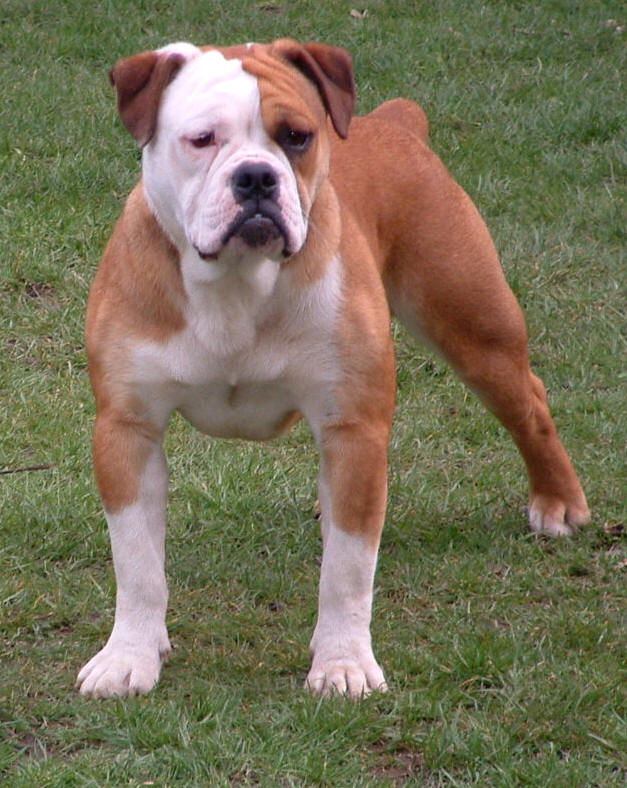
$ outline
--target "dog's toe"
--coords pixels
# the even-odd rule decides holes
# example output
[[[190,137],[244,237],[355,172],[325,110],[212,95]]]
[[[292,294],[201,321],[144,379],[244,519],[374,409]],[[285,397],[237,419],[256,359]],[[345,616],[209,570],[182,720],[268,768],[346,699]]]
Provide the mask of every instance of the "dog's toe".
[[[543,533],[553,536],[570,536],[579,528],[590,521],[590,513],[585,500],[569,504],[557,498],[553,499],[542,495],[537,495],[532,498],[529,509],[529,517],[532,530],[537,533]]]
[[[82,668],[78,675],[76,685],[82,695],[97,698],[106,698],[114,696],[134,696],[148,693],[158,681],[161,664],[161,658],[158,649],[142,649],[112,645],[107,645]]]
[[[374,659],[362,664],[348,660],[330,660],[325,662],[314,662],[306,680],[305,686],[312,694],[325,697],[336,695],[344,695],[352,699],[358,699],[366,696],[375,691],[385,692],[388,688],[382,671]]]

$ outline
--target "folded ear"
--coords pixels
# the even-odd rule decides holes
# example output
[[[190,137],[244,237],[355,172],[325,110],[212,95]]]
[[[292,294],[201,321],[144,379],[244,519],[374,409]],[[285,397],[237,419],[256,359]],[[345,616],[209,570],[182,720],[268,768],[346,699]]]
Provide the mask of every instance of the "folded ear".
[[[293,39],[280,39],[272,45],[272,51],[290,62],[315,84],[336,131],[343,138],[347,137],[350,121],[355,110],[356,92],[351,56],[345,49],[317,43],[301,44]]]
[[[125,126],[141,147],[145,146],[155,134],[158,110],[163,91],[189,57],[189,50],[177,51],[174,47],[161,50],[149,51],[119,60],[109,73],[110,79],[116,90],[118,111]]]

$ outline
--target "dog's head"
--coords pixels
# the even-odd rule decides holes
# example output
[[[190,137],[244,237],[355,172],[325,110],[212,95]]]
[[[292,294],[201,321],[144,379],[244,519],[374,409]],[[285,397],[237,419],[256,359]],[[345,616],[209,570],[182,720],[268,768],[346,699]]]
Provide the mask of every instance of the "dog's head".
[[[327,115],[340,137],[346,137],[356,98],[350,55],[342,49],[319,44],[303,44],[283,38],[271,44],[201,49],[185,42],[120,60],[111,71],[111,80],[116,88],[121,119],[143,149],[143,177],[145,194],[158,219],[180,250],[192,246],[204,260],[223,260],[252,255],[284,260],[302,248],[307,235],[309,214],[319,188],[328,173],[329,145]]]

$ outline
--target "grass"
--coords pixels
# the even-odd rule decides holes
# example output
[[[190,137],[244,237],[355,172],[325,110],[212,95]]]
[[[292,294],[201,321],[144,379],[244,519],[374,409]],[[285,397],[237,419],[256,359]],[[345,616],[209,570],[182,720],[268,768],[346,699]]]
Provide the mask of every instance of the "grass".
[[[612,786],[625,780],[624,661],[625,385],[624,130],[624,9],[618,2],[390,2],[362,0],[356,19],[349,3],[161,2],[4,0],[0,16],[3,99],[0,105],[0,414],[0,471],[0,512],[0,779],[9,786],[159,785],[496,786]],[[287,35],[345,45],[355,53],[361,112],[396,94],[419,99],[430,116],[433,145],[479,205],[496,239],[508,277],[528,316],[534,365],[549,386],[555,418],[584,482],[595,519],[586,531],[570,541],[536,540],[525,525],[526,488],[520,461],[508,438],[440,362],[398,330],[399,396],[391,455],[389,509],[379,565],[373,634],[392,692],[357,703],[313,700],[301,691],[316,603],[319,544],[314,513],[316,459],[306,427],[269,446],[208,441],[175,418],[168,439],[172,483],[169,517],[170,632],[176,649],[156,692],[143,699],[87,703],[71,689],[77,669],[109,634],[114,596],[108,540],[91,473],[89,440],[94,411],[84,362],[83,317],[89,282],[122,201],[138,174],[137,152],[118,122],[105,71],[120,56],[175,40],[227,43]]]

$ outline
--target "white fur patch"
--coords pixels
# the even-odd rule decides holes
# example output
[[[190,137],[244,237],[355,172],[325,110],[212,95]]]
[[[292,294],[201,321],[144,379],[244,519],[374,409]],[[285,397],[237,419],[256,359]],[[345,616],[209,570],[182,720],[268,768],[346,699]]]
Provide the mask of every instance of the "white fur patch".
[[[80,671],[76,681],[81,693],[95,697],[147,693],[158,681],[162,660],[170,649],[165,620],[168,595],[165,576],[165,514],[167,494],[167,473],[162,452],[155,450],[146,467],[141,481],[138,500],[118,513],[107,513],[117,585],[115,623],[107,644]]]
[[[169,55],[172,54],[178,54],[182,55],[188,59],[200,55],[201,51],[198,47],[188,42],[173,42],[157,50],[161,54]]]
[[[202,432],[221,437],[238,437],[262,440],[276,436],[278,427],[291,411],[300,411],[315,425],[337,406],[333,401],[334,384],[342,376],[334,344],[335,323],[341,302],[341,265],[339,259],[332,259],[321,279],[309,285],[293,284],[291,268],[267,259],[227,266],[199,262],[201,277],[195,278],[196,267],[183,261],[184,282],[188,297],[185,314],[187,326],[164,343],[135,343],[132,358],[132,385],[142,398],[155,422],[164,423],[175,408]],[[214,279],[202,276],[207,271],[213,271]]]
[[[288,237],[277,242],[276,256],[279,260],[284,250],[295,253],[305,241],[308,226],[300,203],[296,179],[289,162],[279,145],[268,137],[261,119],[259,87],[255,78],[244,70],[240,59],[226,59],[219,51],[211,50],[190,57],[164,92],[159,111],[156,135],[143,150],[143,181],[147,199],[159,222],[172,239],[183,257],[198,251],[204,256],[231,258],[252,255],[251,249],[242,250],[235,242],[224,247],[224,235],[241,210],[231,187],[234,170],[242,163],[265,163],[272,167],[278,182],[278,205],[283,217]],[[213,142],[205,147],[194,147],[194,140],[204,135],[212,135]],[[184,45],[176,44],[173,51],[177,51]]]
[[[378,551],[359,535],[347,534],[330,521],[323,528],[323,556],[320,579],[319,612],[317,624],[311,641],[312,663],[305,685],[316,694],[326,695],[336,693],[359,697],[373,691],[386,689],[385,678],[372,652],[370,630],[374,576]],[[326,515],[323,508],[323,522]]]

